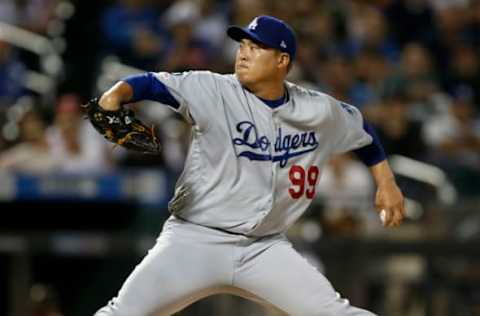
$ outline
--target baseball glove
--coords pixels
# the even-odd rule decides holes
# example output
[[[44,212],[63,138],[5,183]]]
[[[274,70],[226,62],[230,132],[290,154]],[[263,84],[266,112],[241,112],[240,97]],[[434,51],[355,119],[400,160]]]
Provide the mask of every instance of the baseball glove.
[[[94,128],[108,140],[117,145],[119,145],[131,150],[139,151],[145,153],[156,154],[160,152],[161,148],[160,142],[155,134],[153,126],[149,127],[135,117],[135,113],[130,109],[122,107],[116,111],[108,111],[103,109],[98,103],[98,97],[91,100],[84,106],[87,116]]]

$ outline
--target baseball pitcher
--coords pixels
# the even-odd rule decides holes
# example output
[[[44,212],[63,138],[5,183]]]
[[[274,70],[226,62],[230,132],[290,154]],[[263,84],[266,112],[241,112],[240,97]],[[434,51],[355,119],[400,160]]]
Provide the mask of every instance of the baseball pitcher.
[[[169,204],[171,215],[153,247],[124,283],[117,296],[97,312],[95,316],[128,316],[171,315],[200,299],[218,293],[235,294],[295,316],[309,316],[374,315],[370,312],[352,306],[336,292],[326,278],[297,253],[285,236],[286,230],[298,219],[311,203],[324,165],[331,155],[354,150],[369,167],[377,186],[376,205],[384,217],[384,226],[391,227],[399,225],[404,217],[404,200],[393,176],[381,145],[370,127],[356,108],[323,93],[303,88],[285,80],[296,55],[296,39],[291,27],[279,19],[268,16],[258,16],[246,27],[230,26],[227,35],[239,43],[234,74],[223,75],[206,71],[194,71],[182,73],[146,73],[125,78],[88,105],[89,116],[96,127],[107,139],[131,149],[155,153],[161,148],[152,130],[123,108],[123,104],[149,99],[167,105],[189,122],[192,130],[191,142],[183,173],[177,181],[175,193]]]

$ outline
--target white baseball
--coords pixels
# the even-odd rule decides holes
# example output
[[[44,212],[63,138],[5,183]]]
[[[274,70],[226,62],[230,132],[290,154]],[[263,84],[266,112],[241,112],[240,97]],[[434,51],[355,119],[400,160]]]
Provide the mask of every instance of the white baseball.
[[[386,210],[384,209],[382,209],[379,215],[381,220],[382,224],[385,224],[386,218]]]

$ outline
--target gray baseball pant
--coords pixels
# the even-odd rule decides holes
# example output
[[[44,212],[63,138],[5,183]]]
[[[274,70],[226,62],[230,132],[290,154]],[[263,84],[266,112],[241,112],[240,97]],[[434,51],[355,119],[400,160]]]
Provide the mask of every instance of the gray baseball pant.
[[[297,252],[293,248],[284,235],[278,235],[256,238],[232,234],[186,222],[172,216],[165,224],[162,232],[153,247],[125,281],[116,298],[112,299],[107,305],[96,312],[95,316],[163,316],[172,315],[198,300],[214,294],[226,293],[238,295],[264,305],[272,306],[293,316],[373,316],[370,312],[352,306],[335,291],[329,281]]]

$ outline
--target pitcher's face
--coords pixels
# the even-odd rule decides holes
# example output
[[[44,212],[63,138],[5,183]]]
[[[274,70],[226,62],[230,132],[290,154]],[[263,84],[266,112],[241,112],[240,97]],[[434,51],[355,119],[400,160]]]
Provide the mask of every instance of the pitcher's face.
[[[235,68],[235,72],[239,81],[244,85],[249,85],[264,81],[270,80],[277,77],[280,71],[279,62],[280,52],[275,49],[264,46],[249,39],[242,39],[236,54]]]

